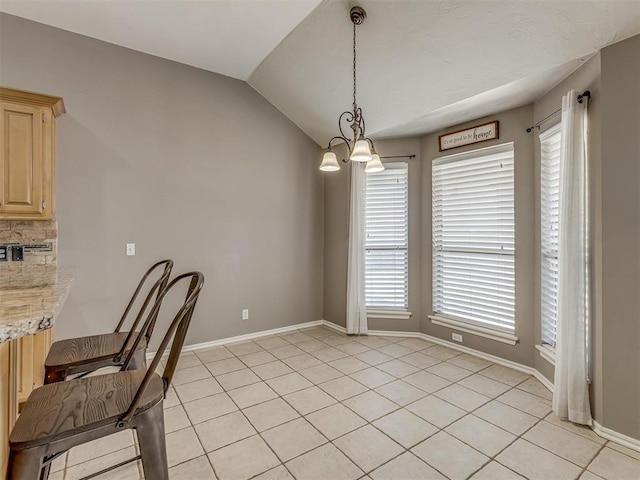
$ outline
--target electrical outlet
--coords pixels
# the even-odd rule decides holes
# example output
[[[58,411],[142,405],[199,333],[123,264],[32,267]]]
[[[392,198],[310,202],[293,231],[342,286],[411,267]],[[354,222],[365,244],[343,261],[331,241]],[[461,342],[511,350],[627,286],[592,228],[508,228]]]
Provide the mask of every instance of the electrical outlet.
[[[452,334],[452,340],[454,341],[461,342],[462,344],[463,340],[463,336],[461,334],[453,333]]]
[[[247,309],[243,309],[242,312],[242,320],[248,320],[249,318],[249,310]]]
[[[126,255],[129,256],[135,256],[136,252],[135,251],[135,243],[127,243],[126,246]]]

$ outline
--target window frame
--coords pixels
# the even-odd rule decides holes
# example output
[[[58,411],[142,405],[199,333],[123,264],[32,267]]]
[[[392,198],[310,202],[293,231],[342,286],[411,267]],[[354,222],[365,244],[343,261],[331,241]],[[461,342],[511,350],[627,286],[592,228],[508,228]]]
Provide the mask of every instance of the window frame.
[[[554,352],[557,342],[557,316],[558,274],[557,270],[558,254],[559,209],[560,181],[560,146],[556,158],[545,158],[545,142],[554,142],[560,145],[562,140],[561,122],[538,134],[540,145],[540,287],[540,330],[541,354],[544,358],[553,363],[555,355],[551,355],[550,349]],[[556,215],[549,217],[544,211],[553,210],[554,205],[545,205],[545,196],[555,187],[551,185],[545,185],[545,177],[544,168],[553,170],[554,180],[557,185]],[[555,259],[556,265],[555,277],[547,267],[548,259]],[[553,238],[548,238],[549,229],[555,228],[556,233],[555,246],[555,255],[553,249]],[[553,285],[544,284],[547,278],[555,281],[555,291],[548,292],[553,289]],[[554,305],[548,305],[549,295],[554,296],[551,300]],[[552,320],[552,326],[545,329],[545,324]],[[544,334],[552,331],[552,338]],[[545,161],[554,163],[552,165],[545,165]],[[548,314],[554,315],[551,319]]]
[[[365,266],[364,270],[365,298],[368,318],[403,319],[407,319],[412,315],[409,311],[409,163],[406,161],[385,162],[385,170],[381,172],[370,173],[366,173],[365,184],[363,229],[364,227],[364,244]],[[405,219],[404,222],[405,227],[403,247],[395,246],[387,248],[380,246],[372,246],[368,245],[368,217],[367,210],[370,199],[368,193],[368,187],[370,176],[381,176],[389,173],[389,170],[402,170],[404,175],[404,182],[403,186],[404,190],[403,207]],[[368,285],[368,265],[367,256],[369,251],[388,252],[402,250],[405,252],[404,281],[403,295],[404,301],[402,305],[389,306],[380,304],[369,304]],[[395,224],[390,227],[395,228]]]
[[[432,323],[513,345],[519,341],[516,335],[515,301],[515,253],[515,147],[513,141],[501,144],[472,150],[461,153],[440,157],[434,160],[432,166],[432,194],[431,198],[432,218],[432,313],[429,317]],[[511,169],[510,182],[505,191],[512,201],[507,222],[512,221],[510,229],[505,230],[505,235],[512,236],[511,249],[505,252],[494,248],[484,248],[473,246],[456,248],[452,247],[446,248],[437,245],[437,242],[450,242],[444,240],[452,231],[445,232],[443,227],[436,224],[445,218],[444,207],[435,203],[441,202],[446,190],[452,191],[454,182],[449,178],[450,183],[442,186],[439,192],[436,183],[438,179],[435,170],[438,166],[463,162],[472,162],[476,159],[478,168],[488,168],[483,165],[490,165],[492,156],[503,157],[511,163],[507,166]],[[448,261],[446,253],[452,254],[458,251],[472,256],[477,255],[479,259],[483,254],[490,258],[495,255],[512,257],[507,268],[506,278],[510,281],[509,287],[514,292],[508,299],[512,308],[511,325],[498,325],[509,320],[509,315],[503,315],[494,325],[482,319],[458,315],[437,310],[438,297],[443,302],[447,294],[437,293],[438,289],[443,290],[446,286],[441,270]],[[496,207],[495,213],[500,221],[503,208]],[[467,180],[466,188],[474,189],[473,180]],[[495,282],[503,278],[503,274],[497,274]],[[471,309],[474,303],[473,299],[469,304]],[[465,168],[464,163],[459,163],[461,168]],[[500,177],[504,174],[496,174],[496,178]],[[442,174],[443,178],[447,176],[446,172]],[[494,231],[501,232],[499,228]],[[438,266],[437,262],[443,262]]]

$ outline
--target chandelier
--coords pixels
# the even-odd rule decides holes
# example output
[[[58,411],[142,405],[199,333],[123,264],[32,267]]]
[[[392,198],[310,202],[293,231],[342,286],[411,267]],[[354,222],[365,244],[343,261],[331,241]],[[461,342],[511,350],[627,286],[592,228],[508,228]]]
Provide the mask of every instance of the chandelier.
[[[353,98],[352,111],[345,111],[339,116],[338,125],[340,134],[330,139],[320,167],[321,171],[338,171],[340,167],[335,153],[332,149],[333,141],[342,141],[348,148],[348,159],[343,159],[344,164],[349,161],[360,162],[366,162],[365,172],[373,173],[384,170],[380,157],[376,152],[373,141],[365,135],[365,122],[361,108],[357,106],[356,93],[356,27],[364,23],[366,16],[366,11],[357,5],[350,10],[350,18],[353,25]],[[343,127],[348,127],[353,131],[352,138],[345,134]]]

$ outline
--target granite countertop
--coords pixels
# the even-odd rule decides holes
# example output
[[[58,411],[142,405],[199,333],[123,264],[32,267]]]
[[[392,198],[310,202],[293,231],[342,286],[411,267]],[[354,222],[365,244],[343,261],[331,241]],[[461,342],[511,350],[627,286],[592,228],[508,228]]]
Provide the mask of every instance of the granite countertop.
[[[76,267],[62,267],[51,265],[34,265],[32,266],[20,266],[0,267],[0,343],[15,339],[50,328],[60,312],[67,298],[72,283],[77,271]]]

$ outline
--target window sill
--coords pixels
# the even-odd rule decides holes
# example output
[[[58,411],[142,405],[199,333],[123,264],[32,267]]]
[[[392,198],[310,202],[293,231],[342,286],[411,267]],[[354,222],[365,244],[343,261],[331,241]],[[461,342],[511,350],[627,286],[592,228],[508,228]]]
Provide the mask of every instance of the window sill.
[[[541,345],[536,345],[535,347],[539,352],[541,357],[551,364],[551,365],[555,366],[555,348],[545,344]]]
[[[519,340],[519,338],[512,334],[468,323],[437,315],[430,315],[431,322],[434,324],[450,328],[497,341],[511,345],[515,345]]]
[[[405,320],[409,319],[412,315],[412,313],[407,311],[399,310],[370,309],[367,309],[367,318],[372,319],[372,318],[387,319],[394,319]]]

